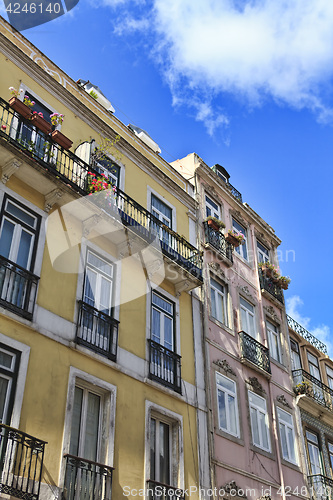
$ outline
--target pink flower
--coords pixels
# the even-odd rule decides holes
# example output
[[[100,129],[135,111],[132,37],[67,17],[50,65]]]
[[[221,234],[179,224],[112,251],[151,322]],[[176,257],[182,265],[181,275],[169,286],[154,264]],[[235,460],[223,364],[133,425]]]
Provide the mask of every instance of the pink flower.
[[[6,125],[3,125],[1,126],[2,130],[6,130]]]

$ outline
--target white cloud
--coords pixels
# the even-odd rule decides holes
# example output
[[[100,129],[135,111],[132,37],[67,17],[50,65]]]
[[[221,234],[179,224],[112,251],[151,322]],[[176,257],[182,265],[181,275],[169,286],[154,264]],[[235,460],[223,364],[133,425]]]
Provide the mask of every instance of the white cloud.
[[[118,35],[128,34],[129,32],[140,31],[144,31],[144,32],[148,30],[150,26],[150,21],[146,18],[137,19],[130,16],[125,16],[127,17],[119,18],[119,23],[115,26],[114,31],[115,34]],[[108,1],[110,0],[103,0]]]
[[[333,2],[325,0],[168,0],[153,0],[152,26],[157,36],[154,52],[162,64],[167,80],[174,82],[171,86],[175,102],[190,93],[197,95],[200,90],[210,91],[214,97],[221,92],[230,94],[253,107],[260,105],[267,99],[272,99],[281,104],[286,104],[297,109],[307,108],[312,110],[321,121],[333,121],[333,111],[329,105],[330,80],[333,74]],[[209,116],[201,113],[201,119],[209,126]],[[113,3],[125,0],[103,0]],[[225,121],[221,119],[219,124],[225,125]]]
[[[311,318],[302,315],[302,314],[299,310],[304,304],[302,300],[299,296],[295,295],[287,299],[286,304],[287,315],[288,314],[296,321],[306,329],[312,333],[315,337],[324,343],[327,347],[329,356],[333,359],[333,345],[330,339],[331,335],[329,326],[322,324],[315,327],[310,326],[311,324]]]

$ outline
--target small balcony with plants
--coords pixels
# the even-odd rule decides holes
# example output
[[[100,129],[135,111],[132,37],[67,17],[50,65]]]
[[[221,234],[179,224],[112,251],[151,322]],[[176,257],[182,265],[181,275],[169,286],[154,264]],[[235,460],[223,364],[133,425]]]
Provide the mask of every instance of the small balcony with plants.
[[[250,335],[243,331],[240,331],[239,333],[241,356],[242,362],[247,365],[262,373],[269,379],[271,375],[271,370],[269,353],[269,349],[255,339]]]
[[[13,174],[27,185],[31,186],[47,198],[57,188],[63,193],[60,204],[66,204],[79,194],[85,197],[90,194],[89,202],[85,203],[83,212],[79,210],[74,214],[82,221],[101,214],[108,216],[108,223],[112,222],[113,226],[110,232],[115,239],[113,243],[120,248],[141,250],[149,245],[150,256],[146,251],[153,268],[162,268],[166,279],[172,281],[177,293],[190,290],[202,284],[202,253],[187,241],[187,239],[175,232],[119,188],[111,185],[108,179],[79,157],[58,142],[52,132],[52,123],[63,119],[62,115],[50,116],[51,133],[38,124],[39,118],[32,119],[31,109],[16,97],[15,104],[7,102],[0,98],[0,160],[2,164],[2,178],[5,183]],[[147,269],[149,275],[155,270]],[[18,100],[26,109],[21,109]],[[127,236],[129,228],[132,236]],[[101,196],[100,191],[104,191]]]
[[[222,261],[231,266],[233,262],[233,245],[227,241],[225,236],[221,230],[225,228],[225,224],[220,220],[214,217],[210,216],[205,219],[203,223],[204,227],[205,241],[205,247],[215,252]]]
[[[261,289],[264,296],[269,299],[275,299],[279,304],[284,304],[284,298],[282,290],[288,289],[291,279],[286,276],[282,276],[279,271],[274,265],[269,262],[260,262],[258,266],[259,277]]]
[[[306,410],[313,411],[313,402],[320,413],[319,405],[332,413],[333,409],[333,390],[309,373],[302,369],[292,370],[292,374],[294,382],[294,392],[296,396],[300,396],[299,401],[301,406]]]
[[[43,465],[46,442],[16,429],[0,423],[0,448],[1,452],[0,461],[0,484],[1,498],[5,498],[1,495],[6,495],[6,498],[13,498],[31,500],[38,500],[40,495],[40,489],[42,477]]]

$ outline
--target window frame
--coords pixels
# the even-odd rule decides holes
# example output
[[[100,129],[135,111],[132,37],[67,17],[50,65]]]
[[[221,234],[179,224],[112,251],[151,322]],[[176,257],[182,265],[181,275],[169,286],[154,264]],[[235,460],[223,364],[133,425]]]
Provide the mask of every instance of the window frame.
[[[169,299],[161,293],[155,289],[151,291],[151,315],[150,326],[151,324],[150,333],[150,339],[162,346],[165,347],[171,351],[177,353],[176,324],[176,320],[175,303]],[[163,342],[165,341],[164,336],[164,323],[162,319],[163,317],[167,317],[172,319],[172,340],[173,344],[171,349],[161,342],[161,338],[163,335]],[[152,336],[153,320],[153,310],[154,308],[159,311],[161,315],[160,320],[160,328],[162,323],[162,331],[160,330],[160,342],[155,341]],[[153,303],[153,294],[159,297],[166,302],[172,305],[172,314],[169,314],[160,307]]]
[[[278,326],[266,318],[266,327],[267,335],[269,350],[270,358],[282,365],[283,360],[282,353],[281,336],[281,332]],[[273,353],[276,348],[277,358],[273,357]],[[275,345],[275,349],[271,348]],[[273,330],[271,326],[274,328]]]
[[[320,475],[325,475],[325,466],[323,456],[321,443],[319,435],[316,430],[312,430],[311,428],[306,427],[305,430],[305,440],[304,438],[306,449],[307,459],[307,463],[310,475],[315,475],[319,473],[312,471],[309,448],[309,444],[317,448],[318,450],[319,461],[320,469]],[[317,438],[317,442],[309,440],[308,435],[309,433],[313,435]]]
[[[152,212],[152,195],[153,195],[158,199],[165,205],[170,208],[172,217],[171,218],[171,227],[172,231],[177,232],[177,216],[176,207],[159,192],[155,190],[149,186],[147,186],[147,209],[151,214]]]
[[[244,243],[235,248],[235,252],[241,257],[248,263],[249,263],[249,255],[248,240],[247,233],[248,229],[240,223],[233,216],[232,218],[232,229],[237,231],[241,231],[243,234],[245,239]],[[236,227],[237,224],[240,227]]]
[[[222,210],[220,204],[217,203],[212,199],[205,193],[204,195],[205,197],[204,203],[205,209],[205,218],[211,216],[215,217],[220,220],[221,220],[222,214]],[[207,212],[210,211],[210,213]]]
[[[282,458],[286,461],[295,465],[298,465],[297,443],[295,430],[293,414],[288,412],[280,407],[276,407],[277,414],[279,427],[280,445]],[[289,456],[287,457],[284,455],[282,433],[281,426],[283,425],[287,428],[292,431],[293,441],[293,447],[295,459],[294,461],[290,456],[290,444],[288,440],[287,431],[285,431],[285,440],[287,447],[287,452]],[[280,413],[289,415],[291,419],[291,424],[286,420],[280,417]]]
[[[245,332],[245,333],[249,335],[256,340],[258,340],[258,334],[256,309],[255,305],[250,302],[242,296],[240,294],[239,299],[240,323],[240,330]],[[246,312],[247,324],[248,322],[248,318],[249,316],[253,318],[254,335],[253,335],[248,331],[244,329],[243,321],[242,319],[242,315],[241,311],[243,310]],[[253,308],[253,314],[246,306],[242,305],[242,300]]]
[[[224,325],[228,327],[229,323],[228,318],[228,290],[227,285],[216,280],[215,277],[210,276],[210,282],[209,286],[210,292],[210,309],[211,317],[215,320]],[[217,317],[220,308],[216,306],[221,302],[216,300],[218,298],[215,296],[222,297],[222,307],[221,312],[222,320]],[[216,312],[216,316],[214,316],[213,311],[212,289],[214,290],[215,300]],[[217,288],[215,284],[216,284],[222,287],[222,291]]]
[[[0,343],[0,351],[13,357],[12,358],[12,363],[10,368],[0,365],[0,378],[8,380],[8,384],[6,389],[6,393],[3,412],[3,419],[0,418],[0,423],[8,425],[10,424],[15,398],[17,386],[17,382],[21,358],[21,351],[17,350],[10,346],[1,342]]]
[[[267,402],[265,398],[259,395],[252,390],[248,389],[248,399],[250,420],[251,434],[252,443],[255,447],[268,453],[272,453],[272,446],[271,439],[269,422],[268,415]],[[258,417],[258,413],[264,414],[265,429],[266,427],[267,433],[268,449],[263,445],[263,441],[262,430],[260,425],[260,421]],[[255,443],[252,423],[251,408],[256,411],[256,418],[258,429],[259,443]],[[265,411],[258,405],[250,402],[250,394],[252,394],[257,398],[261,399],[264,403],[265,407]]]
[[[215,373],[215,378],[217,405],[217,411],[218,429],[223,432],[235,438],[240,438],[240,414],[238,404],[238,390],[236,381],[235,381],[228,377],[217,371]],[[235,402],[236,424],[236,432],[232,432],[230,429],[230,415],[229,404],[226,404],[226,412],[227,428],[220,427],[219,395],[219,391],[224,392],[228,396],[230,395],[234,397]],[[234,385],[234,392],[233,392],[219,384],[218,377],[226,379]],[[228,398],[226,396],[225,401],[227,402]]]
[[[290,338],[290,342],[291,358],[291,369],[293,370],[297,370],[302,369],[302,362],[300,354],[299,343],[294,339]],[[299,367],[293,367],[294,363],[295,356],[297,356],[299,361]]]
[[[270,258],[269,253],[269,249],[258,240],[257,241],[257,254],[258,264],[262,262],[269,262]],[[264,255],[265,250],[267,253],[267,255],[265,255],[264,260],[261,259],[260,254]],[[267,257],[266,259],[265,261],[265,257]],[[258,248],[261,247],[263,248]]]
[[[98,289],[96,296],[94,299],[94,308],[101,311],[96,305],[96,297],[98,300],[100,306],[101,284],[102,277],[106,278],[110,283],[111,291],[109,299],[109,313],[102,311],[105,314],[107,314],[111,317],[113,317],[114,307],[114,284],[116,280],[116,267],[113,262],[104,258],[100,254],[93,250],[88,246],[86,250],[86,255],[84,273],[84,277],[82,293],[82,300],[89,305],[85,300],[86,296],[87,279],[87,269],[90,268],[92,272],[95,272],[97,276],[95,291]],[[88,259],[89,253],[95,256],[99,259],[103,261],[111,267],[112,271],[112,275],[110,276],[103,272],[91,263]]]

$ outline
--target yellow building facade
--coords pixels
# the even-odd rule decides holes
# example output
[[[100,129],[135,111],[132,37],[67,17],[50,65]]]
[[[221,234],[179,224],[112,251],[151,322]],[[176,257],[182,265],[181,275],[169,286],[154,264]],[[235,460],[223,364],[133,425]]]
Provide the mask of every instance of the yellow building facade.
[[[19,498],[110,499],[112,481],[112,498],[134,497],[157,498],[160,490],[166,488],[168,499],[184,498],[184,490],[191,488],[191,498],[198,498],[203,471],[198,442],[198,426],[205,425],[206,414],[200,320],[200,304],[194,290],[202,284],[202,257],[196,248],[195,203],[191,185],[153,150],[151,138],[143,131],[125,126],[108,109],[98,88],[98,99],[87,91],[86,82],[76,83],[1,18],[0,141],[0,391],[2,475],[1,498]],[[50,115],[64,114],[64,122],[50,125]],[[73,145],[61,142],[60,131]],[[109,189],[99,191],[99,182]],[[35,105],[22,108],[24,101]]]

